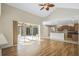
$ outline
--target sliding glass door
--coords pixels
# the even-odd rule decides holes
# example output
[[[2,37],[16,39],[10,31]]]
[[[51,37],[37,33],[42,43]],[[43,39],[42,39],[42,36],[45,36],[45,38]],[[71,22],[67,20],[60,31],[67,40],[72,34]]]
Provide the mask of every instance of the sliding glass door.
[[[39,34],[38,32],[38,28],[39,27],[35,26],[23,27],[22,25],[21,30],[21,36],[35,36]]]
[[[19,30],[18,39],[22,41],[28,41],[35,40],[39,40],[40,36],[40,29],[39,31],[40,27],[39,25],[29,24],[19,23],[22,25],[18,26]]]

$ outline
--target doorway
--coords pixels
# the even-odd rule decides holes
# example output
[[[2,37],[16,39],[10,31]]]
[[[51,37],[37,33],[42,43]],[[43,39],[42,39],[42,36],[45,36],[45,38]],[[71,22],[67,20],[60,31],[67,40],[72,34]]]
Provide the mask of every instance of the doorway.
[[[34,41],[36,41],[40,40],[40,25],[27,23],[18,22],[18,27],[17,25],[18,29],[17,27],[18,31],[17,29],[18,33],[18,43],[22,43],[22,44]]]
[[[20,43],[22,44],[26,43],[27,45],[28,42],[39,41],[40,39],[40,25],[28,23],[19,22],[17,21],[13,21],[13,45],[16,45]]]

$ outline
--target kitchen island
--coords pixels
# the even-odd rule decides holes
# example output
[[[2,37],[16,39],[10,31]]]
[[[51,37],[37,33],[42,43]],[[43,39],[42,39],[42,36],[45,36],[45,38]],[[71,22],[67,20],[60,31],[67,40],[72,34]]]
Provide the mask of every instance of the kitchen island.
[[[50,39],[54,40],[63,41],[64,41],[64,32],[50,32]]]

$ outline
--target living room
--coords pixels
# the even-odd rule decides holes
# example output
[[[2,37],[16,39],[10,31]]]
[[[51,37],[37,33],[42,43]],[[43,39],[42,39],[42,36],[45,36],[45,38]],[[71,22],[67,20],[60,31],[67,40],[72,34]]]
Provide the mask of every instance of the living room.
[[[15,56],[29,56],[27,55],[34,56],[57,56],[55,55],[62,56],[66,55],[71,56],[69,55],[74,56],[76,55],[77,57],[79,54],[78,50],[79,48],[79,39],[78,41],[79,32],[78,27],[79,29],[79,3],[52,3],[54,7],[49,7],[49,9],[46,9],[46,5],[48,8],[48,4],[50,4],[51,3],[44,4],[38,3],[1,3],[0,6],[0,12],[1,10],[0,15],[1,15],[0,18],[0,41],[1,39],[0,44],[0,51],[2,52],[0,52],[2,56],[9,56],[9,55],[13,56],[17,55]],[[23,34],[20,34],[20,37],[24,37],[25,38],[21,39],[23,43],[19,43],[18,45],[18,34],[17,34],[19,30],[17,32],[19,22],[21,24],[21,28],[20,32]],[[38,27],[38,29],[32,29],[34,28],[33,25]],[[34,40],[35,38],[33,40],[33,37],[36,37],[38,36],[38,39]],[[28,39],[29,38],[24,36],[28,36],[30,37],[29,39]],[[31,26],[30,27],[30,28],[27,27]],[[52,47],[51,48],[51,49],[48,48]],[[18,52],[16,51],[17,49],[18,51]],[[60,52],[60,53],[57,52],[61,51]],[[32,39],[30,39],[31,38],[32,36]],[[45,8],[44,6],[45,5]],[[29,29],[26,29],[27,28]],[[27,33],[29,34],[26,34]],[[65,49],[62,49],[63,48]]]

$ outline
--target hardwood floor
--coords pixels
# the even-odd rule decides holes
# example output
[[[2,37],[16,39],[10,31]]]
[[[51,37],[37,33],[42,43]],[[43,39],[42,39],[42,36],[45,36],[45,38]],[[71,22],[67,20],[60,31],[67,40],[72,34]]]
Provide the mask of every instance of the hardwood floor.
[[[45,40],[39,41],[32,41],[27,44],[27,42],[24,44],[19,44],[16,46],[11,47],[3,49],[2,51],[2,55],[5,56],[78,56],[78,45],[74,44],[67,43],[56,41],[44,39]]]

